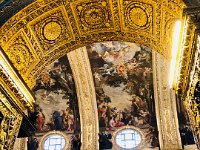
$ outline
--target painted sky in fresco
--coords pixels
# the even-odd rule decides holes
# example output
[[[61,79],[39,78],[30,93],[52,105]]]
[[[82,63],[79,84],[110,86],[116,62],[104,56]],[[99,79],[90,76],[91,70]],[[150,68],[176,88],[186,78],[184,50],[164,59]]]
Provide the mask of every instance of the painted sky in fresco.
[[[78,105],[76,93],[75,86],[70,66],[68,60],[67,56],[65,56],[57,60],[46,68],[40,76],[36,82],[36,84],[33,90],[35,94],[37,107],[36,108],[35,112],[37,113],[36,123],[35,123],[39,131],[59,130],[63,130],[72,131],[75,129],[75,126],[80,126],[79,123],[79,118]]]

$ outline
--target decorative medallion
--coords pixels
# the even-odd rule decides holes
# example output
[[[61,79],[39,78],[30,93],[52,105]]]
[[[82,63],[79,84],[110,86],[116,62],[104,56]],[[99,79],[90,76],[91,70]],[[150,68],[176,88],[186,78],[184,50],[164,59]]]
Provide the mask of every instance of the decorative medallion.
[[[106,20],[107,20],[108,16],[108,14],[106,14],[106,9],[104,9],[104,5],[97,5],[94,3],[90,3],[90,4],[85,6],[81,12],[81,21],[85,24],[83,25],[90,26],[94,26],[92,27],[100,25]],[[82,7],[80,6],[77,8],[81,10]],[[106,7],[106,2],[105,5]]]
[[[98,2],[85,1],[87,2],[73,2],[71,6],[74,13],[75,18],[77,19],[77,23],[79,31],[81,34],[89,32],[93,32],[101,28],[102,29],[105,31],[113,31],[114,26],[111,8],[111,4],[107,1],[102,1],[102,0]]]
[[[123,0],[122,10],[123,16],[122,20],[124,25],[123,28],[128,31],[133,30],[135,33],[135,30],[140,30],[145,31],[152,34],[153,32],[153,13],[154,3],[135,2],[127,0],[125,0],[124,2]]]
[[[57,39],[60,35],[61,34],[61,30],[62,30],[60,25],[58,24],[60,23],[54,22],[50,22],[48,23],[44,26],[44,28],[43,32],[45,39],[46,37],[46,39],[51,41],[52,39],[52,41]]]
[[[69,19],[65,9],[63,6],[60,6],[60,7],[53,9],[45,14],[44,14],[37,19],[29,23],[29,26],[32,31],[32,33],[35,38],[38,42],[40,48],[44,55],[45,55],[50,52],[51,52],[52,48],[53,50],[56,46],[57,48],[61,45],[63,45],[74,38],[72,29],[68,19]]]
[[[29,45],[29,41],[27,39],[25,34],[23,30],[19,32],[19,34],[14,37],[10,44],[8,44],[6,51],[9,58],[12,62],[16,68],[19,72],[19,73],[23,74],[27,73],[27,72],[30,68],[30,64],[35,64],[38,60],[37,56],[35,54],[32,49],[31,45]]]
[[[130,7],[128,11],[129,11],[129,15],[127,16],[129,21],[136,25],[137,26],[141,27],[145,26],[148,22],[148,19],[146,11],[140,7]]]

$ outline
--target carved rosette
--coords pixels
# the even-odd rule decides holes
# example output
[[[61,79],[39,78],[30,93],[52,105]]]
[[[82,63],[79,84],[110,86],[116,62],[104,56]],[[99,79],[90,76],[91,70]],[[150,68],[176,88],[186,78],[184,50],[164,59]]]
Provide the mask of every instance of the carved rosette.
[[[112,14],[111,5],[109,1],[107,0],[93,1],[89,0],[91,1],[78,2],[78,1],[71,4],[71,7],[74,13],[74,15],[76,19],[77,26],[80,34],[88,33],[98,31],[96,30],[109,31],[114,31],[114,22]]]
[[[168,79],[170,62],[161,55],[158,53],[154,51],[153,54],[153,72],[154,88],[154,92],[157,121],[159,133],[159,140],[161,149],[181,149],[181,145],[180,136],[178,129],[178,124],[177,120],[178,120],[176,107],[176,103],[175,92],[171,89],[169,89],[168,84],[167,85]]]
[[[155,27],[153,23],[153,7],[155,7],[155,3],[151,2],[139,2],[127,0],[123,0],[123,5],[121,5],[122,13],[122,26],[123,30],[127,31],[130,30],[134,32],[138,32],[141,30],[146,32],[144,33],[149,33],[149,35],[152,35],[153,33],[153,27]]]
[[[84,47],[68,53],[67,56],[68,56],[72,71],[75,82],[78,100],[78,103],[80,115],[81,128],[82,134],[81,133],[82,150],[93,150],[98,149],[98,134],[99,130],[98,125],[98,117],[97,112],[96,97],[93,79],[90,64],[88,57],[86,48]]]
[[[200,65],[200,60],[199,58],[200,54],[199,47],[199,43],[200,41],[198,39],[197,47],[194,60],[193,59],[193,64],[191,70],[189,74],[189,81],[187,88],[187,94],[185,98],[184,99],[184,106],[186,107],[188,116],[189,116],[190,121],[193,131],[195,141],[199,149],[200,147],[200,136],[199,138],[200,132],[200,119],[199,102],[199,86],[200,78],[199,74],[200,70],[199,63]]]
[[[40,48],[44,55],[48,54],[54,48],[64,44],[68,41],[74,40],[73,32],[67,15],[65,10],[63,6],[61,6],[56,8],[42,15],[38,18],[32,21],[28,24],[28,26],[32,32],[33,36],[34,36],[36,41],[38,41]]]

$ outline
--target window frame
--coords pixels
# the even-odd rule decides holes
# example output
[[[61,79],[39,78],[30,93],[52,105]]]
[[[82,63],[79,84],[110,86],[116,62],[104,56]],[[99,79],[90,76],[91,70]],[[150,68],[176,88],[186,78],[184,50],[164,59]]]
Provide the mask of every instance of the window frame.
[[[54,134],[57,134],[63,137],[65,141],[65,146],[64,144],[63,150],[67,150],[70,149],[70,140],[65,133],[64,133],[60,131],[53,131],[49,132],[42,136],[40,140],[39,141],[39,150],[44,150],[44,143],[48,137]]]
[[[116,130],[113,134],[112,139],[113,145],[113,149],[118,150],[139,150],[144,146],[145,142],[144,134],[143,133],[139,128],[132,126],[126,125],[128,126],[124,126]],[[124,148],[119,146],[116,141],[116,138],[119,132],[123,131],[124,130],[133,130],[139,133],[141,137],[141,141],[136,147],[132,148]]]

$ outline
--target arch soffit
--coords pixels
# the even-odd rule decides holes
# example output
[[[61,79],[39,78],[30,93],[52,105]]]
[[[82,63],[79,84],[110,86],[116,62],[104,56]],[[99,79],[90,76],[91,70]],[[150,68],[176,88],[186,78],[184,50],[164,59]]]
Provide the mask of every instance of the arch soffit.
[[[171,39],[165,39],[171,36],[167,35],[171,30],[169,23],[172,20],[182,17],[182,11],[184,4],[178,0],[172,1],[168,0],[164,1],[148,0],[147,1],[141,0],[137,1],[123,0],[88,0],[84,1],[78,0],[74,1],[46,0],[39,0],[34,2],[9,19],[0,29],[0,44],[3,49],[30,88],[33,87],[36,79],[47,65],[66,54],[68,52],[92,43],[104,41],[124,41],[137,43],[149,47],[165,56],[167,58],[169,58],[169,51],[171,47]],[[167,24],[169,28],[165,28]]]

